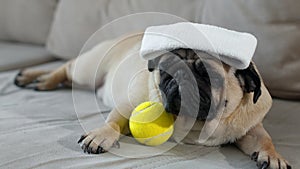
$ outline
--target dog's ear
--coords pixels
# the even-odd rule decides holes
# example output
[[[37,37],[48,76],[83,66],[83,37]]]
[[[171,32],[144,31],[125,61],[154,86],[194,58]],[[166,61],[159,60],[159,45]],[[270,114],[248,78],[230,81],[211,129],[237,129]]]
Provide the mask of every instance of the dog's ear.
[[[148,61],[148,71],[152,72],[159,67],[158,66],[158,65],[161,57],[158,57],[154,59]]]
[[[250,63],[249,67],[243,70],[238,70],[235,72],[235,76],[237,77],[242,88],[244,92],[251,93],[249,92],[254,92],[253,101],[255,103],[256,103],[261,95],[261,81],[260,77],[257,72],[253,64],[254,63]]]
[[[153,72],[157,66],[157,65],[154,60],[149,60],[148,63],[148,70],[149,72]]]

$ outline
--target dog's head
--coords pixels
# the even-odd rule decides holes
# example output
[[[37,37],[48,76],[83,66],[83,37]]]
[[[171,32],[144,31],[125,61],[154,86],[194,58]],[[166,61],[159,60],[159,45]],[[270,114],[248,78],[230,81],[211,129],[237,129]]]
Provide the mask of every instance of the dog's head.
[[[178,115],[180,111],[184,114],[194,117],[201,120],[210,119],[214,118],[220,111],[231,112],[239,105],[244,95],[248,93],[253,93],[253,103],[257,102],[261,94],[261,80],[252,62],[246,70],[238,70],[223,63],[214,57],[207,53],[199,51],[195,51],[188,49],[176,49],[148,62],[148,68],[150,72],[158,69],[160,77],[159,86],[166,111]]]

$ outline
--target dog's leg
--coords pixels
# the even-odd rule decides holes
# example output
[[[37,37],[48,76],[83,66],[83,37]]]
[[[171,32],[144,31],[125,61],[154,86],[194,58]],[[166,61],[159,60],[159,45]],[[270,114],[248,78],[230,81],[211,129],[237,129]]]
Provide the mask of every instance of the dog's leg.
[[[35,90],[42,91],[51,90],[56,89],[59,85],[60,84],[70,84],[70,79],[67,74],[67,69],[69,68],[73,61],[70,61],[65,64],[57,69],[53,71],[47,71],[35,70],[27,69],[22,71],[16,76],[15,80],[15,84],[20,87],[25,87],[31,84],[33,84]]]
[[[128,120],[132,110],[133,109],[128,106],[123,105],[113,109],[110,113],[108,117],[104,126],[100,128],[97,128],[91,131],[86,134],[82,135],[78,142],[81,146],[81,147],[84,151],[84,152],[96,154],[101,153],[108,151],[111,147],[115,147],[119,148],[119,144],[118,141],[120,137],[121,134],[125,135],[129,134],[129,125]],[[119,110],[121,110],[123,114],[120,114]]]
[[[263,123],[260,123],[249,131],[246,135],[241,138],[242,139],[237,140],[236,145],[244,152],[249,155],[251,155],[252,160],[256,160],[258,168],[263,169],[269,168],[274,169],[290,169],[291,167],[287,161],[279,154],[277,153],[273,144],[271,138],[264,128],[262,124]]]
[[[59,68],[53,71],[45,71],[33,70],[31,69],[22,71],[16,76],[15,80],[15,84],[20,87],[26,87],[31,84],[34,84],[36,90],[52,90],[57,88],[61,84],[70,84],[75,83],[76,85],[88,87],[94,89],[100,86],[103,82],[105,76],[107,72],[111,67],[111,63],[119,60],[119,56],[123,55],[117,55],[113,52],[106,52],[113,46],[115,42],[113,41],[106,41],[96,46],[92,49],[83,54],[75,59],[68,62]]]

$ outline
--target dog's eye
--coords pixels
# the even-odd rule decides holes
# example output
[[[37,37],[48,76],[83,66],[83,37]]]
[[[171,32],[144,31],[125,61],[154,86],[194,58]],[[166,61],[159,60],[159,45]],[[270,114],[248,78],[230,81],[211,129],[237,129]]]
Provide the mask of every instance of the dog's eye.
[[[194,68],[200,76],[205,76],[207,74],[206,69],[204,65],[201,61],[202,60],[198,59],[194,62],[193,61],[193,66]]]

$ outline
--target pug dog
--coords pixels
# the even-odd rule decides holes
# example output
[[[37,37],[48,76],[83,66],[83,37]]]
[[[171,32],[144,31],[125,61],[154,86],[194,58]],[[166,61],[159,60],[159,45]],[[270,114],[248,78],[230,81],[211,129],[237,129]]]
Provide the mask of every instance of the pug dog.
[[[136,105],[149,100],[162,102],[167,112],[174,114],[176,121],[173,138],[179,142],[214,146],[229,143],[234,143],[245,153],[250,156],[252,160],[256,161],[258,168],[263,169],[267,168],[276,169],[290,169],[291,165],[275,150],[271,137],[264,128],[262,121],[272,105],[272,99],[261,78],[254,63],[250,63],[249,67],[243,70],[239,70],[224,63],[214,57],[209,53],[187,49],[178,49],[167,52],[150,61],[143,60],[139,55],[143,33],[103,42],[75,59],[68,62],[52,72],[26,69],[18,74],[15,79],[15,85],[25,88],[34,85],[34,89],[38,91],[53,90],[64,84],[73,84],[95,88],[103,87],[103,92],[102,96],[104,104],[113,107],[102,128],[97,128],[83,135],[78,142],[86,153],[103,153],[115,146],[119,146],[118,141],[122,135],[129,135],[129,117]],[[196,131],[203,133],[203,140],[189,134]],[[186,129],[192,123],[192,128]],[[189,133],[182,136],[185,131]]]

